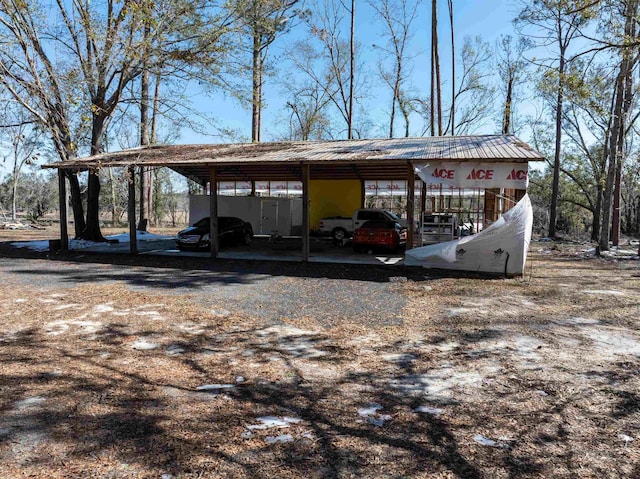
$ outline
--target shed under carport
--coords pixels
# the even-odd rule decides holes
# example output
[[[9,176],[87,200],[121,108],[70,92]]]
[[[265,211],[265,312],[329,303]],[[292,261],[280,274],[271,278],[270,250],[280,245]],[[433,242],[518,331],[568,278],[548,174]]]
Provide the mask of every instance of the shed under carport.
[[[131,238],[131,253],[136,253],[135,204],[135,167],[167,167],[202,185],[216,185],[221,181],[301,181],[303,205],[302,246],[302,260],[308,262],[310,246],[310,215],[309,184],[315,180],[360,180],[363,199],[365,181],[394,179],[407,181],[407,218],[414,218],[416,168],[438,165],[489,164],[518,164],[524,172],[529,161],[540,161],[544,159],[540,153],[514,136],[506,135],[477,135],[469,136],[323,141],[196,145],[154,145],[70,160],[44,166],[59,169],[61,242],[63,250],[68,248],[68,236],[66,225],[66,186],[61,170],[82,171],[114,167],[126,167],[132,172],[129,187],[129,222]],[[216,258],[218,251],[217,194],[210,194],[211,240],[211,256]],[[409,220],[407,244],[409,249],[413,243],[414,223]],[[487,180],[480,175],[477,181]],[[217,188],[210,188],[209,192],[216,192]]]

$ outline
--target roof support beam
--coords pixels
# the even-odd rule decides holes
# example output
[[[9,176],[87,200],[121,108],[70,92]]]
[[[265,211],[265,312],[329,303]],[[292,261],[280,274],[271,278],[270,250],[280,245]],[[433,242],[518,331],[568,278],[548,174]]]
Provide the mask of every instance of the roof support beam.
[[[210,255],[213,260],[217,257],[219,248],[218,239],[218,232],[219,228],[218,221],[217,183],[217,171],[215,166],[209,166],[209,176],[210,184],[209,188],[210,204],[210,210],[209,214],[210,220]]]
[[[136,205],[135,182],[135,167],[132,165],[128,167],[128,218],[130,242],[130,254],[135,255],[138,253],[137,242],[136,219]]]
[[[206,186],[206,181],[200,177],[189,172],[189,170],[184,168],[171,166],[172,165],[166,165],[166,167],[187,178],[193,181],[203,187]],[[160,165],[158,166],[162,167],[165,165]]]
[[[406,243],[406,250],[413,249],[414,239],[415,221],[414,217],[415,189],[415,171],[413,166],[410,161],[408,164],[407,179],[407,227],[408,227]]]

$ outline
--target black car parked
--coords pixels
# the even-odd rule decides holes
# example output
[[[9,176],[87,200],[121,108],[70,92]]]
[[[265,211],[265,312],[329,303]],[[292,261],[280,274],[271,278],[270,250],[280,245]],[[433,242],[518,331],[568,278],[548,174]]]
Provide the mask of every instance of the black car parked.
[[[251,224],[236,217],[218,217],[218,239],[220,245],[240,244],[249,245],[253,237],[253,232]],[[210,249],[210,218],[208,217],[200,220],[190,227],[183,230],[178,233],[176,242],[178,249]]]

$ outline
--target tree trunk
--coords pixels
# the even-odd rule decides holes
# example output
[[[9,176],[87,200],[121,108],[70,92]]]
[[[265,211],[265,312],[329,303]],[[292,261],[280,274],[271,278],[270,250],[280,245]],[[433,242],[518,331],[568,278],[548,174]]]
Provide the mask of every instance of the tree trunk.
[[[155,77],[154,94],[152,114],[151,131],[150,136],[150,140],[151,144],[157,144],[157,118],[159,114],[160,98],[160,87],[161,75],[158,70]]]
[[[395,89],[394,92],[391,109],[390,115],[389,134],[389,138],[393,138],[394,134],[394,125],[393,127],[394,121],[396,104],[396,100]]]
[[[354,30],[355,14],[355,0],[351,0],[351,12],[350,51],[350,68],[349,91],[348,129],[348,139],[353,139],[353,110],[354,94],[355,48],[355,34]]]
[[[602,207],[603,193],[603,189],[600,182],[598,182],[596,202],[595,207],[593,213],[592,230],[591,235],[591,240],[597,242],[599,241],[599,231],[600,219]]]
[[[20,146],[19,148],[20,141],[14,143],[13,154],[12,189],[11,197],[12,209],[12,221],[16,221],[17,215],[16,207],[18,182],[19,182],[20,168],[20,163],[19,159],[20,155]]]
[[[620,228],[621,218],[620,214],[621,196],[621,182],[622,170],[624,162],[624,152],[626,125],[633,99],[633,84],[632,75],[636,60],[632,60],[630,54],[628,61],[627,72],[625,76],[625,92],[623,102],[623,113],[621,137],[619,146],[621,153],[616,169],[616,173],[614,183],[614,192],[612,218],[612,242],[614,246],[619,246],[620,238]],[[628,3],[628,7],[632,13],[629,15],[635,17],[637,13],[637,0]],[[636,30],[634,21],[630,26],[629,38],[635,38]]]
[[[635,225],[636,231],[639,235],[640,233],[640,196],[639,194],[636,198],[635,207]],[[640,245],[639,243],[638,255],[640,256]]]
[[[626,114],[631,103],[632,85],[630,78],[632,74],[631,56],[634,53],[628,48],[622,50],[619,74],[616,80],[615,95],[615,104],[613,114],[613,123],[610,131],[609,152],[609,161],[603,202],[602,219],[600,230],[599,251],[609,251],[610,228],[612,224],[612,207],[615,202],[614,196],[619,194],[620,189],[616,190],[616,173],[623,160],[626,129]],[[635,18],[637,14],[638,0],[632,0],[626,4],[625,15],[625,37],[629,38],[635,33]]]
[[[621,203],[621,180],[622,168],[624,160],[622,155],[617,162],[614,183],[613,201],[612,210],[612,234],[611,241],[613,246],[619,246],[620,240],[620,231],[621,217],[620,213]]]
[[[394,84],[392,104],[391,108],[390,117],[389,134],[389,138],[394,138],[394,125],[395,117],[396,105],[399,99],[399,95],[401,78],[401,69],[400,71],[401,60],[397,57],[397,66],[396,64],[397,69],[396,76]]]
[[[436,34],[437,22],[436,17],[437,13],[436,0],[432,0],[431,48],[430,81],[430,132],[431,136],[435,136],[435,123],[436,119],[435,104],[435,50]]]
[[[74,238],[81,238],[86,226],[81,191],[77,173],[68,170],[64,170],[64,173],[69,182],[69,189],[71,197],[71,203],[74,220]]]
[[[149,88],[150,78],[146,53],[142,68],[141,79],[140,116],[140,146],[148,146],[150,142],[149,139]],[[140,189],[139,220],[137,227],[137,231],[147,231],[149,219],[150,204],[149,197],[149,171],[148,167],[140,166],[139,172],[140,174]],[[145,38],[149,36],[150,29],[147,25],[145,28]]]
[[[616,97],[613,116],[613,123],[610,131],[609,146],[609,157],[605,189],[603,197],[603,205],[601,219],[599,247],[600,251],[608,251],[610,235],[611,214],[614,186],[619,152],[618,147],[619,134],[621,126],[622,108],[624,92],[624,78],[626,74],[626,67],[627,63],[624,59],[620,64],[620,69],[616,83]]]
[[[511,118],[511,112],[513,84],[513,79],[509,78],[507,85],[507,90],[504,108],[503,118],[502,133],[504,135],[510,134],[510,130],[511,126],[510,124]]]
[[[99,218],[99,196],[101,187],[98,170],[90,170],[88,174],[86,224],[81,236],[82,238],[90,241],[105,242],[106,240],[101,232]],[[92,137],[90,154],[95,155],[100,153],[102,149],[102,141],[106,119],[105,115],[97,115],[93,117],[92,126]]]
[[[252,142],[259,142],[260,132],[259,109],[261,108],[260,87],[261,56],[260,53],[260,38],[258,32],[254,32],[253,37],[252,66],[253,71],[252,72]]]
[[[442,136],[443,132],[442,127],[442,104],[441,81],[439,58],[439,41],[438,36],[437,13],[437,0],[433,0],[433,4],[434,22],[433,26],[434,36],[434,56],[436,80],[437,115],[438,121],[438,136]]]
[[[99,220],[99,197],[101,186],[98,171],[90,170],[88,177],[87,202],[87,216],[86,225],[81,237],[87,240],[99,242],[104,242],[106,240],[101,232]]]
[[[12,183],[12,193],[11,197],[12,207],[12,221],[16,221],[17,215],[16,206],[16,202],[18,182],[18,173],[16,168],[14,168]]]
[[[154,92],[150,137],[150,144],[157,144],[157,118],[159,114],[160,100],[160,92],[161,74],[159,69],[155,77]],[[152,171],[154,172],[149,171],[148,180],[148,188],[149,194],[148,201],[149,207],[154,213],[154,224],[159,224],[163,218],[161,212],[155,211],[154,204],[156,196],[156,183],[158,171],[157,168]]]
[[[548,235],[551,239],[556,237],[557,207],[559,192],[560,157],[561,153],[562,119],[563,98],[564,82],[565,58],[565,50],[561,47],[558,71],[558,87],[556,107],[555,142],[554,162],[553,171],[552,192],[550,208],[550,212],[549,231]]]
[[[141,166],[139,171],[140,181],[140,195],[138,231],[147,231],[149,221],[150,203],[150,171],[148,167]],[[140,107],[141,118],[140,127],[140,146],[149,146],[149,117],[148,113],[149,109],[149,76],[148,71],[144,70],[142,76],[141,100]]]
[[[261,120],[262,116],[263,96],[263,78],[264,58],[261,57],[260,60],[259,74],[258,93],[258,100],[259,102],[257,112],[257,142],[261,142],[261,124],[262,126]]]
[[[409,109],[403,101],[400,107],[404,119],[405,125],[405,135],[404,135],[407,139],[410,135],[410,113]]]
[[[455,79],[455,44],[454,40],[455,38],[453,10],[453,0],[448,0],[449,17],[450,21],[451,39],[451,67],[452,71],[451,90],[452,97],[451,102],[451,136],[455,135],[455,91],[456,86]]]
[[[157,174],[158,176],[158,168],[152,170],[150,167],[148,170],[147,182],[148,186],[148,202],[150,214],[153,218],[154,225],[158,225],[162,220],[162,212],[158,211],[155,206]],[[160,99],[160,92],[161,74],[159,68],[155,75],[153,103],[151,117],[150,140],[150,144],[157,144],[157,119],[159,115]]]

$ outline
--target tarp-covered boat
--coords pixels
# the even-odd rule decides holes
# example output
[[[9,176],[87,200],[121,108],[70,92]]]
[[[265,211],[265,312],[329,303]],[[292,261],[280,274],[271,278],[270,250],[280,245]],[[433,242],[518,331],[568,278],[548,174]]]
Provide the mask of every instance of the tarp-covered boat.
[[[489,227],[474,235],[466,236],[456,240],[420,247],[407,251],[405,257],[405,264],[442,269],[494,273],[509,275],[523,275],[527,253],[531,237],[533,221],[533,209],[529,198],[526,194],[514,207],[505,213]]]

